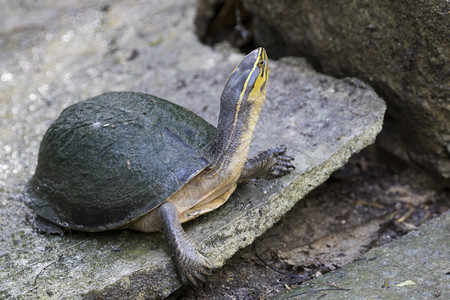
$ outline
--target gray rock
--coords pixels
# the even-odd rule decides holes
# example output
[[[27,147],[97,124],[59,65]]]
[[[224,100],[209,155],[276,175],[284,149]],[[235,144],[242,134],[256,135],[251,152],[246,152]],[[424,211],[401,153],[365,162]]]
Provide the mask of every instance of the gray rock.
[[[46,236],[34,232],[31,226],[33,213],[24,205],[21,196],[22,188],[34,171],[40,141],[46,129],[66,106],[109,90],[127,90],[151,93],[183,105],[212,123],[216,123],[220,93],[228,75],[243,56],[223,46],[212,49],[200,44],[193,33],[192,23],[194,12],[193,1],[115,1],[103,6],[87,0],[56,2],[42,1],[2,2],[1,20],[0,85],[0,229],[0,298],[82,298],[93,299],[98,297],[127,298],[159,298],[181,287],[162,235],[125,231],[114,231],[95,234],[76,232],[62,236]],[[336,79],[316,73],[301,59],[271,60],[271,74],[267,97],[252,145],[252,154],[272,146],[286,145],[295,159],[296,170],[290,175],[277,180],[257,180],[241,186],[224,206],[186,225],[187,232],[197,243],[201,251],[218,267],[239,249],[249,244],[267,229],[308,192],[321,183],[335,170],[344,164],[352,154],[371,144],[381,129],[385,105],[370,87],[355,79]]]
[[[399,240],[378,248],[374,248],[364,255],[360,259],[337,270],[308,282],[308,284],[293,290],[279,295],[276,299],[356,299],[450,299],[450,284],[448,278],[448,269],[450,253],[450,213],[447,213],[403,237]]]
[[[439,0],[420,2],[411,0],[399,2],[373,1],[333,2],[325,1],[272,1],[250,0],[241,2],[253,17],[254,36],[256,44],[265,46],[271,56],[292,55],[309,57],[324,73],[336,76],[355,76],[370,84],[386,101],[388,106],[385,125],[378,141],[379,145],[388,153],[402,160],[426,170],[430,173],[445,180],[444,184],[450,185],[450,94],[448,88],[449,82],[450,36],[448,32],[448,16],[449,6],[447,1]],[[197,20],[198,32],[203,33],[201,26],[205,26],[210,15],[205,7],[205,2],[217,8],[217,1],[199,0],[200,5]]]

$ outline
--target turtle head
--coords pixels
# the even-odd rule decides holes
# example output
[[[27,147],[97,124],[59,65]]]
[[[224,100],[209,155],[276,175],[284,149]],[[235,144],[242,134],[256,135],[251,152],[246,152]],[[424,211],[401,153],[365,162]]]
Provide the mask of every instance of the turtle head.
[[[221,99],[221,106],[225,106],[230,110],[233,105],[237,110],[242,109],[249,105],[254,105],[261,106],[265,100],[266,90],[266,85],[268,80],[269,72],[268,57],[264,48],[257,48],[247,55],[239,64],[230,75],[223,91]]]
[[[266,88],[269,72],[268,57],[264,48],[258,48],[247,55],[232,72],[227,81],[221,97],[219,120],[217,128],[216,141],[212,150],[216,155],[216,165],[219,166],[225,161],[238,163],[239,167],[234,168],[240,171],[246,159],[253,132],[266,96]]]

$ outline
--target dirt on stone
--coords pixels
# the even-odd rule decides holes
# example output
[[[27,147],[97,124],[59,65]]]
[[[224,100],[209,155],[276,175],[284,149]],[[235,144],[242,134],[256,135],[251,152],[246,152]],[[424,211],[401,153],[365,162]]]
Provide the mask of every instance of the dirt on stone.
[[[251,245],[241,250],[232,257],[223,268],[216,270],[206,283],[197,288],[188,287],[171,297],[178,300],[199,299],[267,299],[287,290],[293,289],[310,279],[321,275],[356,259],[371,248],[380,246],[396,239],[448,210],[450,203],[450,191],[437,189],[423,176],[417,170],[405,169],[397,174],[389,170],[389,165],[377,161],[373,146],[352,157],[347,165],[333,174],[328,181],[301,201],[274,226]]]

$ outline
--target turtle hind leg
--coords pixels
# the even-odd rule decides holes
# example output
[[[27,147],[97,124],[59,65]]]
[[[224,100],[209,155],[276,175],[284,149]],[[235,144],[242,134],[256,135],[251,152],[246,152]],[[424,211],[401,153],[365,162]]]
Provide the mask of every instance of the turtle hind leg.
[[[269,149],[260,153],[256,156],[247,160],[241,173],[239,180],[239,182],[244,182],[249,180],[253,178],[263,177],[268,178],[274,178],[286,175],[294,169],[295,169],[291,162],[295,158],[285,155],[286,148],[272,148],[274,149]]]
[[[183,281],[187,280],[195,286],[197,286],[198,281],[205,281],[207,275],[210,275],[213,268],[212,264],[203,255],[198,252],[195,245],[188,237],[182,227],[177,214],[177,210],[174,204],[170,202],[165,202],[160,207],[158,211],[161,221],[165,237],[179,273]]]
[[[64,234],[67,230],[55,224],[54,224],[47,220],[37,215],[36,214],[34,221],[32,225],[33,229],[37,231],[38,233],[45,234],[58,235],[63,236]]]

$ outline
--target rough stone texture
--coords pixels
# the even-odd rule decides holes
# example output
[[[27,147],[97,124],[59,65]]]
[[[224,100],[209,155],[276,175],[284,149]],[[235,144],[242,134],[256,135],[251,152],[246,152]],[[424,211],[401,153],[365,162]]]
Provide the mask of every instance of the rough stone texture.
[[[370,84],[387,102],[388,107],[385,125],[378,141],[386,151],[446,179],[449,186],[450,178],[450,113],[449,70],[450,48],[449,21],[449,2],[444,0],[424,1],[359,1],[331,2],[326,0],[316,1],[280,1],[251,0],[242,1],[246,9],[254,16],[254,36],[256,44],[265,46],[271,56],[292,55],[309,57],[323,72],[336,76],[355,76]],[[208,10],[198,12],[198,25],[207,24]],[[209,0],[199,0],[199,2],[212,2]],[[201,8],[206,5],[197,5]]]
[[[447,212],[442,216],[421,227],[416,231],[411,232],[399,240],[378,248],[372,249],[358,260],[339,269],[309,282],[305,285],[290,292],[280,294],[276,299],[368,299],[450,299],[450,286],[448,270],[450,254],[450,213]]]
[[[74,232],[61,237],[40,235],[32,230],[30,218],[32,212],[22,203],[21,194],[24,185],[35,169],[39,144],[46,129],[65,107],[75,102],[110,90],[129,90],[154,94],[183,105],[215,125],[217,119],[220,93],[228,75],[243,56],[223,46],[214,50],[200,44],[193,34],[192,22],[194,13],[194,1],[111,1],[100,4],[85,0],[57,2],[42,1],[1,1],[0,108],[0,298],[81,298],[94,299],[98,297],[127,298],[155,298],[170,294],[180,286],[162,235],[123,231],[116,231],[93,234]],[[381,129],[385,105],[370,87],[354,79],[337,80],[314,72],[302,59],[286,59],[281,62],[271,61],[271,74],[267,97],[251,149],[253,154],[268,147],[285,144],[295,159],[296,170],[290,175],[277,180],[257,180],[241,186],[224,206],[186,225],[187,232],[198,244],[202,252],[219,268],[238,249],[247,245],[266,230],[309,191],[321,183],[336,169],[343,165],[351,155],[374,141],[376,135]]]

